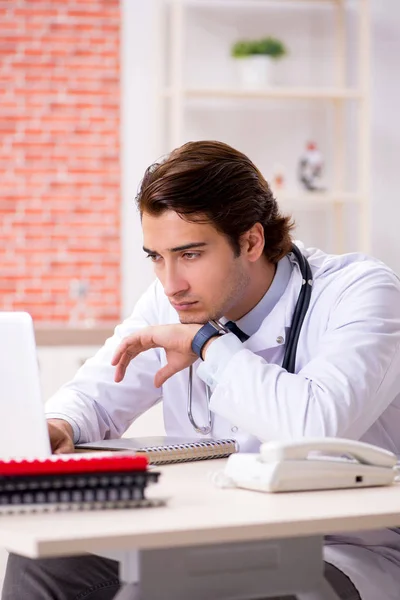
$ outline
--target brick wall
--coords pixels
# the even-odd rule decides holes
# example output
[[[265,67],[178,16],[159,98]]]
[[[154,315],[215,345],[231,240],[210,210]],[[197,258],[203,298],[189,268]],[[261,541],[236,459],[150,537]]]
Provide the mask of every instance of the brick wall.
[[[120,317],[120,245],[119,226],[120,194],[119,151],[119,54],[120,18],[119,0],[0,0],[0,310],[28,310],[38,322],[61,322],[112,323]],[[86,296],[76,299],[87,290]]]

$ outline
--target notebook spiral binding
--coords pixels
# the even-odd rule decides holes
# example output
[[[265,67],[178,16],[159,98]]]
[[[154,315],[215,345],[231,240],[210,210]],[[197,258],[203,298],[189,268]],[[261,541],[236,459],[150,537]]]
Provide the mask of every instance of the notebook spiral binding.
[[[150,446],[145,449],[151,464],[165,464],[173,462],[179,463],[183,462],[194,461],[217,458],[225,458],[237,451],[237,442],[232,439],[226,439],[222,440],[207,440],[191,443],[173,444],[166,446]]]
[[[144,499],[129,500],[81,502],[61,502],[33,504],[0,505],[0,515],[14,514],[66,512],[89,511],[100,510],[117,509],[143,508],[164,506],[168,501],[163,498],[152,499],[142,498]]]

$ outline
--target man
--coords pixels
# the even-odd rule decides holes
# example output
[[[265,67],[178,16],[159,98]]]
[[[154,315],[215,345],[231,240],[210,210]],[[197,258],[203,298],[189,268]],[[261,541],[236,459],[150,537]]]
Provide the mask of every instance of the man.
[[[302,277],[292,250],[291,220],[281,214],[263,176],[245,155],[219,142],[194,142],[175,150],[166,160],[147,169],[137,199],[142,219],[145,251],[153,263],[157,280],[138,302],[131,317],[118,327],[102,349],[79,370],[75,378],[55,395],[47,405],[50,438],[54,452],[72,452],[74,443],[120,436],[138,416],[162,399],[166,431],[168,435],[195,436],[186,411],[189,366],[193,365],[193,418],[200,427],[208,423],[205,383],[211,388],[212,437],[236,437],[242,451],[257,451],[260,441],[330,436],[365,440],[400,454],[400,283],[394,274],[380,262],[359,254],[336,256],[300,247],[310,264],[313,277],[311,300],[300,334],[294,374],[281,367]],[[326,576],[342,600],[393,600],[398,597],[400,578],[400,537],[397,529],[333,537],[326,546]],[[51,600],[80,598],[102,600],[112,599],[118,587],[117,563],[97,557],[87,557],[33,561],[12,555],[9,560],[2,600],[22,598]],[[248,339],[214,329],[206,323],[213,320],[234,321]]]

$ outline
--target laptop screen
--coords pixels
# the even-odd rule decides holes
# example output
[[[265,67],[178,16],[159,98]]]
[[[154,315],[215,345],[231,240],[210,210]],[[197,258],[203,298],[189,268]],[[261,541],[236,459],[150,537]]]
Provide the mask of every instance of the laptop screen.
[[[51,454],[50,445],[41,394],[38,359],[37,358],[33,324],[31,316],[25,312],[10,312],[0,311],[0,425],[1,429],[0,440],[0,459],[16,458],[20,457],[29,458],[43,458]]]

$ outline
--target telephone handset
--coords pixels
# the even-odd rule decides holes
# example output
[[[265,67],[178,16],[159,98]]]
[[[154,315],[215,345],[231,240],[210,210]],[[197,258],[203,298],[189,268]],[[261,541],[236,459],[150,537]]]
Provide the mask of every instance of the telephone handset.
[[[396,465],[397,461],[397,456],[389,451],[373,445],[363,442],[346,439],[336,438],[313,438],[295,442],[288,442],[282,443],[273,441],[262,444],[260,450],[260,459],[264,462],[275,462],[285,460],[302,460],[307,459],[310,452],[319,452],[325,455],[336,455],[340,456],[349,455],[362,464],[383,467],[392,467]]]
[[[362,442],[336,438],[315,438],[286,442],[269,442],[261,444],[259,454],[238,453],[230,456],[224,471],[217,476],[216,483],[223,487],[239,487],[268,492],[273,492],[363,487],[388,485],[394,482],[397,474],[396,466],[397,456],[390,451]]]

